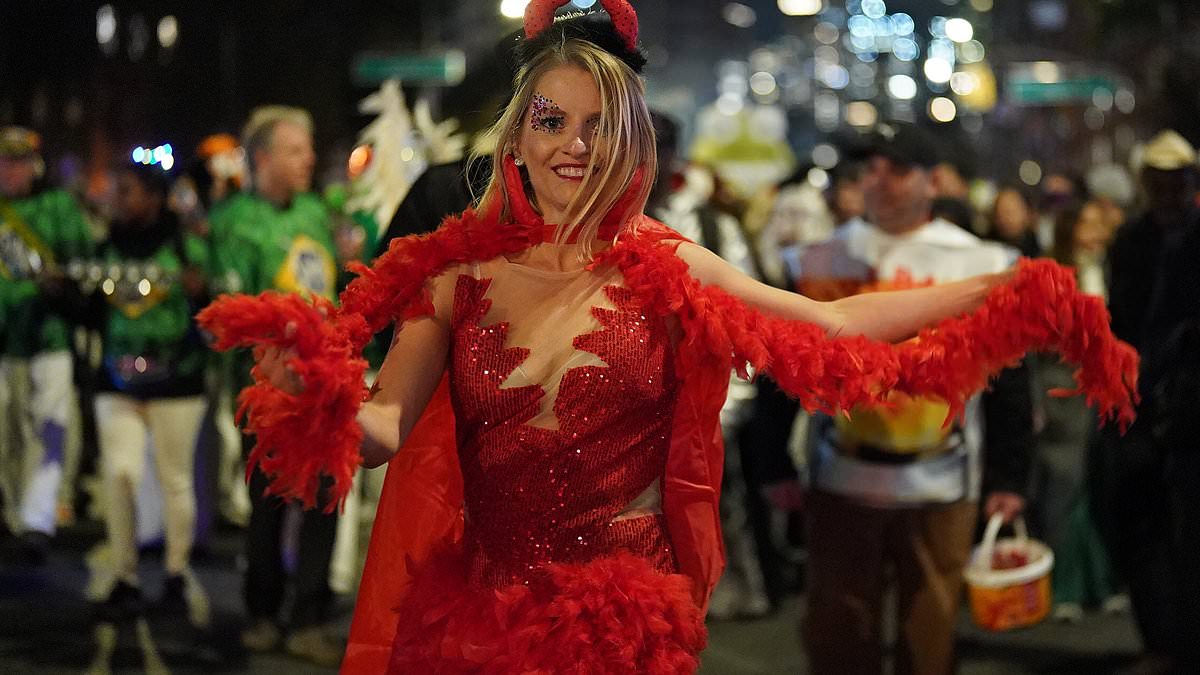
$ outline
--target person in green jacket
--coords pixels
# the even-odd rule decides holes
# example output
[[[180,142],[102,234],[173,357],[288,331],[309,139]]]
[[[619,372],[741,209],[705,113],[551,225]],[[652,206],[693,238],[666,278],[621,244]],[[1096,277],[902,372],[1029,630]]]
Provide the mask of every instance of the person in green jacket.
[[[116,211],[108,236],[93,259],[68,266],[68,276],[74,281],[69,310],[78,321],[101,334],[102,358],[97,380],[95,405],[100,451],[99,466],[106,502],[105,517],[114,575],[108,597],[98,608],[101,620],[116,621],[140,614],[143,602],[138,580],[137,501],[146,463],[147,435],[152,440],[153,466],[161,491],[165,530],[163,606],[186,612],[193,626],[207,627],[210,603],[189,565],[196,524],[196,504],[194,484],[196,444],[206,406],[204,373],[208,351],[192,317],[208,300],[205,280],[178,219],[167,207],[168,181],[160,167],[131,164],[118,171]]]
[[[301,109],[280,106],[267,106],[254,110],[243,132],[243,142],[252,170],[251,190],[233,196],[213,209],[210,216],[214,283],[220,291],[255,294],[269,289],[335,299],[337,276],[336,257],[329,214],[323,202],[310,191],[315,159],[310,115]],[[257,470],[250,480],[251,514],[247,536],[247,564],[244,595],[250,621],[241,638],[248,650],[263,651],[273,650],[283,638],[280,615],[286,589],[280,542],[286,506],[280,499],[264,495],[268,480]],[[293,655],[332,666],[340,661],[341,647],[326,634],[321,624],[327,619],[332,599],[329,571],[338,514],[322,512],[323,503],[314,509],[303,511],[291,612],[286,623],[290,631],[284,647]],[[242,361],[234,374],[244,384],[249,383],[249,361]],[[255,441],[244,436],[244,450],[247,454]]]
[[[43,169],[38,134],[20,127],[0,128],[0,318],[0,468],[0,485],[7,528],[21,536],[21,551],[28,562],[43,563],[56,527],[58,501],[68,449],[68,430],[75,408],[69,322],[56,310],[63,286],[63,268],[71,261],[90,256],[93,244],[84,215],[71,195],[61,190],[43,188],[40,180]]]

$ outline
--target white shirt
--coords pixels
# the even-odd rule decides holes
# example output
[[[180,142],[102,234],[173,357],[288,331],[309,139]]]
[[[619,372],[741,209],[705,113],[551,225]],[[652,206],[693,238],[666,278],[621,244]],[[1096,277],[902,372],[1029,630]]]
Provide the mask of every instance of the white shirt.
[[[815,245],[787,250],[785,259],[795,280],[829,278],[888,281],[905,271],[916,281],[948,282],[979,274],[1001,271],[1015,263],[1018,251],[1002,244],[985,241],[946,220],[936,219],[907,234],[893,235],[858,218],[840,227],[831,240]],[[809,481],[819,489],[880,506],[907,506],[978,499],[980,491],[983,421],[977,396],[966,407],[957,448],[934,457],[905,464],[890,464],[861,460],[836,452],[836,433],[827,418],[815,424],[808,443]]]

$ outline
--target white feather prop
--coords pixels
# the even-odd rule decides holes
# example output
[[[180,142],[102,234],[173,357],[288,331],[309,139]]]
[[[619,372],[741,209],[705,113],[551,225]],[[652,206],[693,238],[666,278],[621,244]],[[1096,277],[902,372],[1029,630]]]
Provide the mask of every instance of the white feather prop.
[[[457,131],[459,123],[453,119],[437,123],[433,119],[429,103],[423,100],[418,102],[410,114],[399,80],[388,80],[375,92],[360,102],[359,112],[377,115],[359,134],[358,143],[372,148],[371,158],[362,174],[355,180],[347,206],[352,211],[366,211],[372,214],[382,233],[414,182],[429,165],[456,161],[462,157],[466,146],[466,135]]]
[[[423,99],[416,103],[413,111],[416,127],[426,147],[426,160],[432,165],[447,163],[457,161],[463,157],[467,142],[467,135],[463,133],[455,133],[459,126],[458,120],[453,118],[436,123],[433,119],[429,102]]]
[[[422,144],[413,125],[399,81],[390,80],[383,83],[379,90],[362,100],[359,105],[359,111],[365,114],[376,113],[376,118],[359,133],[359,145],[368,145],[372,150],[371,159],[365,170],[355,182],[347,205],[349,209],[371,212],[380,228],[386,227],[413,183],[426,166]]]

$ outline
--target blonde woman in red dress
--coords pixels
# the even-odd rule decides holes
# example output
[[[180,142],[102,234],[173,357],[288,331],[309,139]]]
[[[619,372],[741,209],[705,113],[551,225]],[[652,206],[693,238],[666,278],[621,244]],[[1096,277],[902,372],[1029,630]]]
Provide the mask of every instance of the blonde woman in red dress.
[[[643,96],[635,14],[626,1],[601,2],[607,11],[553,21],[554,1],[529,3],[514,97],[495,125],[494,176],[477,204],[430,235],[398,240],[342,294],[340,307],[283,296],[223,297],[200,317],[223,347],[256,346],[260,362],[241,402],[262,448],[250,460],[274,478],[273,491],[311,503],[332,477],[332,498],[344,493],[355,465],[389,465],[343,670],[349,672],[438,673],[692,673],[706,642],[704,607],[723,566],[718,508],[722,456],[718,417],[731,368],[767,373],[808,408],[834,411],[883,400],[892,390],[942,396],[956,409],[995,372],[1030,348],[1055,348],[1080,365],[1079,385],[1104,412],[1128,422],[1136,355],[1109,334],[1104,308],[1075,294],[1069,273],[1050,263],[1024,263],[1019,271],[915,290],[868,294],[826,304],[762,285],[642,214],[657,169],[652,126]],[[361,345],[394,321],[398,328],[388,357],[371,392],[362,391]],[[935,324],[915,342],[896,344]]]

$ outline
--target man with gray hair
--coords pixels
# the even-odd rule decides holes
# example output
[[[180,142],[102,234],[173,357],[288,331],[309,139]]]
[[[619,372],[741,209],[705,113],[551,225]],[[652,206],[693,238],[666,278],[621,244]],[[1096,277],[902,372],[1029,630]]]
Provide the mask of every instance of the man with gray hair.
[[[303,109],[281,106],[266,106],[254,109],[243,131],[243,141],[250,164],[251,187],[214,208],[211,218],[215,282],[225,291],[253,294],[271,290],[336,299],[336,265],[330,218],[322,202],[310,192],[315,161],[311,117]],[[281,612],[286,590],[281,538],[289,505],[265,494],[268,479],[258,470],[250,478],[251,515],[247,533],[245,597],[250,623],[241,635],[244,646],[253,651],[272,651],[283,640]],[[316,508],[301,512],[296,568],[291,577],[293,582],[291,610],[286,624],[290,632],[284,645],[289,653],[323,665],[337,665],[342,649],[323,629],[332,600],[328,579],[338,514],[324,513],[319,503]],[[244,359],[235,364],[235,383],[248,385],[250,363]],[[243,449],[247,455],[254,445],[253,437],[245,436]]]

